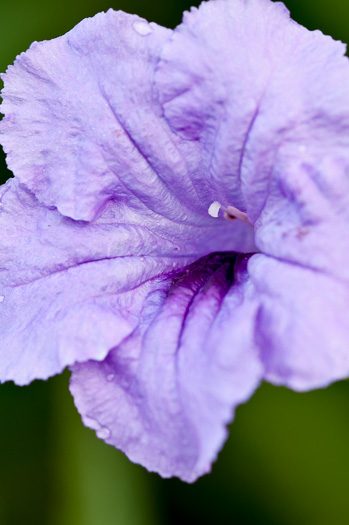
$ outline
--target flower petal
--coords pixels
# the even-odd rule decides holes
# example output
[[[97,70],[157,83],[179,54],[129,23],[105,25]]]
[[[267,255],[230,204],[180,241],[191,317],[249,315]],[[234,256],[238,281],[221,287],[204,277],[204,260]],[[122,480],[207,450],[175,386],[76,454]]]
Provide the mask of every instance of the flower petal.
[[[57,212],[39,204],[32,194],[18,185],[17,181],[13,179],[0,189],[0,226],[2,234],[0,250],[0,326],[1,338],[0,361],[0,381],[13,380],[19,384],[25,384],[36,378],[44,378],[61,371],[64,367],[77,361],[89,359],[103,359],[111,348],[117,344],[137,326],[141,305],[152,286],[151,279],[165,271],[172,271],[192,260],[192,256],[174,257],[176,244],[152,233],[147,228],[128,224],[119,224],[110,217],[94,223],[77,222],[64,217]]]
[[[213,2],[204,2],[199,9],[194,8],[184,15],[183,22],[164,45],[156,76],[156,82],[165,114],[173,130],[186,139],[199,142],[202,148],[202,177],[209,187],[214,187],[217,193],[217,200],[226,205],[232,205],[247,212],[252,224],[259,217],[271,188],[271,174],[279,147],[291,142],[302,149],[317,136],[322,148],[327,143],[321,132],[327,125],[335,131],[347,135],[341,140],[348,145],[348,108],[349,69],[344,46],[319,32],[311,32],[291,20],[285,5],[267,0],[217,0]],[[326,147],[333,148],[333,141]]]
[[[182,272],[166,280],[148,296],[142,315],[143,323],[133,334],[112,351],[102,363],[92,361],[74,366],[71,382],[71,391],[84,423],[97,431],[98,436],[125,452],[132,460],[165,477],[176,476],[191,482],[209,470],[226,437],[226,424],[232,420],[234,408],[250,396],[259,382],[262,372],[253,340],[253,328],[257,304],[253,295],[253,290],[244,279],[244,264],[235,255],[220,253],[201,259]]]
[[[97,220],[92,222],[76,221],[63,216],[55,209],[50,209],[43,205],[14,178],[0,188],[0,227],[2,235],[0,247],[0,327],[1,337],[0,360],[0,381],[13,380],[21,385],[37,378],[46,378],[76,361],[102,358],[137,326],[143,301],[154,285],[156,276],[173,272],[223,244],[234,244],[238,238],[245,245],[244,228],[236,229],[237,237],[229,240],[231,228],[211,218],[211,227],[198,227],[187,224],[182,226],[148,210],[141,216],[131,209],[111,201]]]
[[[266,368],[266,379],[301,390],[319,387],[348,375],[346,320],[344,314],[348,300],[349,268],[343,263],[349,250],[349,178],[349,63],[344,54],[346,47],[317,31],[311,32],[290,20],[288,12],[283,5],[265,0],[216,1],[207,3],[185,15],[183,22],[164,46],[156,80],[165,114],[173,130],[185,138],[199,142],[203,152],[203,176],[207,174],[207,183],[221,190],[218,200],[247,211],[249,219],[255,225],[257,249],[275,258],[252,257],[249,265],[252,282],[260,299],[256,336]]]
[[[300,151],[298,143],[282,146],[277,153],[270,179],[270,191],[258,220],[255,225],[256,233],[256,244],[261,251],[276,258],[310,268],[349,282],[349,268],[347,264],[343,264],[349,252],[349,141],[348,137],[349,125],[349,112],[348,114],[348,130],[340,126],[335,130],[329,125],[317,130],[323,141],[316,137],[307,141],[307,146]]]
[[[153,89],[153,73],[162,45],[170,35],[171,31],[132,15],[110,10],[89,19],[85,19],[67,34],[54,40],[33,44],[27,52],[20,55],[4,76],[3,103],[0,110],[6,115],[0,126],[1,139],[10,169],[44,204],[57,207],[62,214],[78,220],[92,220],[111,197],[139,209],[144,206],[157,211],[162,208],[162,215],[179,220],[185,220],[192,209],[206,210],[214,198],[208,195],[204,203],[199,199],[188,172],[194,169],[198,153],[196,145],[185,143],[171,132],[164,118]]]
[[[280,261],[258,254],[250,259],[248,267],[252,282],[260,301],[256,325],[256,341],[260,348],[260,354],[265,367],[265,379],[273,383],[287,386],[295,390],[303,391],[326,386],[334,381],[349,377],[349,326],[347,322],[347,312],[349,301],[349,287],[348,283],[308,268]]]

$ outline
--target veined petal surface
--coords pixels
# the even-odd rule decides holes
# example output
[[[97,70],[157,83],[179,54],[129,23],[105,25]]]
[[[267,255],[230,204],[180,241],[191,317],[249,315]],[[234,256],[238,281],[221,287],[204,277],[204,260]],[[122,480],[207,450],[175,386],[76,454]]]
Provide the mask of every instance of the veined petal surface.
[[[282,148],[283,154],[283,169],[288,162],[300,157],[317,142],[317,149],[333,154],[333,148],[344,147],[348,150],[349,100],[349,67],[344,45],[317,31],[310,31],[291,20],[287,9],[282,3],[265,0],[218,0],[204,3],[184,14],[183,23],[178,26],[164,45],[156,75],[156,82],[166,118],[173,130],[186,139],[200,144],[202,152],[202,178],[209,187],[215,187],[217,199],[225,205],[232,205],[247,212],[251,222],[255,223],[272,192],[275,179],[282,176],[282,170],[275,170],[274,161]]]
[[[235,254],[219,253],[203,258],[163,281],[148,297],[142,312],[142,322],[134,332],[112,351],[103,362],[92,361],[74,365],[71,381],[71,390],[77,407],[86,425],[96,430],[99,437],[122,450],[133,460],[166,477],[177,476],[190,483],[209,470],[227,435],[226,424],[232,420],[235,407],[250,396],[261,379],[262,369],[254,339],[254,325],[257,308],[253,287],[246,281],[245,258]]]
[[[326,386],[335,381],[349,377],[349,329],[347,308],[349,303],[349,283],[330,275],[295,264],[288,263],[258,253],[250,259],[248,268],[251,282],[259,301],[258,311],[255,329],[255,340],[260,352],[260,357],[265,367],[264,378],[273,383],[287,386],[299,392]]]
[[[219,0],[205,3],[185,14],[183,22],[165,44],[155,77],[166,117],[173,130],[186,139],[200,144],[203,152],[203,177],[220,192],[219,201],[246,211],[255,229],[257,250],[271,257],[259,255],[250,259],[249,272],[260,303],[255,335],[266,369],[265,376],[268,380],[302,390],[323,386],[348,376],[348,341],[346,307],[348,300],[349,269],[345,262],[349,249],[349,64],[344,45],[317,31],[312,32],[292,21],[284,5],[266,0]]]
[[[349,375],[349,353],[347,319],[349,269],[345,263],[349,240],[349,68],[343,45],[318,32],[310,32],[292,21],[284,5],[266,0],[214,0],[192,10],[174,32],[130,15],[110,11],[84,21],[63,37],[31,46],[5,74],[0,135],[16,178],[0,188],[0,226],[3,236],[0,246],[0,381],[12,379],[21,384],[57,373],[69,364],[72,368],[71,390],[84,423],[97,431],[98,436],[124,451],[131,459],[166,477],[174,475],[191,482],[209,470],[226,436],[226,424],[233,419],[234,408],[250,396],[262,378],[300,391],[320,387]],[[256,232],[243,222],[210,217],[207,209],[217,200],[217,206],[233,206],[246,213]],[[263,252],[244,256],[236,252]]]
[[[8,165],[18,179],[32,191],[43,204],[57,207],[62,214],[78,220],[93,220],[108,200],[116,198],[142,213],[143,209],[161,210],[166,217],[184,221],[191,215],[206,213],[210,204],[215,198],[211,190],[202,195],[200,181],[194,184],[200,151],[195,144],[184,141],[171,131],[163,115],[153,83],[153,74],[161,50],[171,31],[132,15],[111,10],[83,21],[65,35],[50,41],[34,43],[27,52],[21,54],[3,77],[4,85],[1,111],[6,115],[0,125],[0,139],[6,153]]]
[[[39,203],[35,196],[15,179],[10,179],[0,190],[0,226],[1,232],[0,257],[0,327],[1,337],[0,360],[0,381],[13,380],[19,384],[25,384],[36,378],[43,379],[61,371],[67,365],[90,359],[100,360],[138,325],[143,302],[151,291],[157,277],[170,273],[219,248],[221,243],[232,246],[231,230],[225,221],[218,222],[211,218],[211,227],[181,226],[149,211],[141,217],[131,211],[123,211],[118,202],[110,201],[102,214],[93,222],[77,221],[63,216],[57,211]],[[238,227],[241,242],[247,243],[242,230]]]
[[[171,32],[134,16],[110,11],[84,21],[66,35],[50,42],[36,43],[10,67],[4,78],[3,106],[5,117],[0,125],[1,138],[16,179],[1,188],[0,226],[2,230],[0,292],[5,299],[1,302],[2,348],[0,377],[2,381],[12,379],[21,384],[59,372],[67,365],[90,358],[101,359],[137,325],[139,308],[149,291],[148,281],[216,250],[255,250],[252,230],[238,221],[231,225],[209,216],[207,209],[214,195],[200,199],[189,174],[198,148],[180,139],[170,131],[154,93],[152,77],[159,50]]]
[[[101,219],[98,224],[79,222],[64,217],[58,212],[41,205],[33,195],[12,179],[1,190],[0,221],[1,234],[0,259],[0,322],[1,330],[0,369],[0,381],[13,380],[19,384],[25,384],[37,378],[45,379],[49,376],[59,372],[66,366],[80,360],[104,358],[112,347],[130,333],[137,324],[142,301],[151,288],[149,281],[168,267],[172,271],[176,261],[167,253],[166,242],[147,230],[124,224],[116,224],[110,219]],[[165,250],[163,258],[160,246]],[[184,258],[177,263],[183,265]]]

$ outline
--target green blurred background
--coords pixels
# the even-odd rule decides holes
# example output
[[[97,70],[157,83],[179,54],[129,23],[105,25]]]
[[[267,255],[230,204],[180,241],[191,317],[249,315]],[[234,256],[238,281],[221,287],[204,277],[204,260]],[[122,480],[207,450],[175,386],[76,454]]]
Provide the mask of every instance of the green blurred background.
[[[230,436],[211,473],[190,486],[175,480],[164,480],[131,463],[119,452],[98,440],[93,432],[83,427],[68,391],[69,373],[22,389],[9,384],[0,385],[0,525],[93,525],[240,524],[325,525],[349,524],[349,382],[338,383],[327,389],[305,394],[299,394],[264,384],[249,402],[238,409],[235,422],[230,429]],[[48,39],[63,34],[83,18],[111,7],[135,13],[172,28],[181,21],[181,12],[192,4],[185,0],[63,0],[53,3],[42,0],[1,0],[0,15],[0,70],[4,71],[9,63],[34,40]],[[349,42],[349,0],[287,0],[286,4],[295,19],[310,29],[319,28],[338,39]],[[3,182],[9,176],[1,153],[0,175]]]

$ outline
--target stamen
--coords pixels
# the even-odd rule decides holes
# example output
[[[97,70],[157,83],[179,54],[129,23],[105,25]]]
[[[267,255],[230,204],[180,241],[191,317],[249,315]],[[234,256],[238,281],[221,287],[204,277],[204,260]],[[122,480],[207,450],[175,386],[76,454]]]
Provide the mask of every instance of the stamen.
[[[218,201],[213,201],[209,207],[208,212],[209,215],[214,218],[218,218],[219,212],[222,206],[221,205]]]
[[[230,221],[238,219],[244,222],[253,227],[248,218],[246,213],[241,211],[235,207],[230,205],[226,207],[222,205],[217,201],[214,201],[209,207],[208,212],[210,216],[214,218],[218,218],[220,209],[224,212],[224,218]]]

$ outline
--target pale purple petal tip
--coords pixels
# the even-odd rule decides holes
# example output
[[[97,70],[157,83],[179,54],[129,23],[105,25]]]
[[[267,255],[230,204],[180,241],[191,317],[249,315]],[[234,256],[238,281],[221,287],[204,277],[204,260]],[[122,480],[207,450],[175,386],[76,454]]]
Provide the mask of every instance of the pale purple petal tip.
[[[266,380],[279,385],[284,385],[298,391],[305,391],[326,386],[335,381],[349,377],[349,326],[346,320],[349,301],[349,284],[333,276],[257,254],[250,260],[249,267],[252,282],[259,297],[259,306],[256,324],[256,341],[260,350],[260,355],[265,368],[264,376]]]

